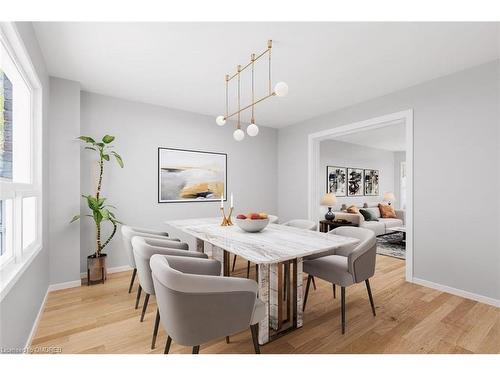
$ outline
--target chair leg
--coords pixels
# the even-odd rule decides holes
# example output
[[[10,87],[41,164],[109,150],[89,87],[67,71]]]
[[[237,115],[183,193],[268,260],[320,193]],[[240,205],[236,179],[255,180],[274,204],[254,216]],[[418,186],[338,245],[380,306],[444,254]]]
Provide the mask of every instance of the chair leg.
[[[192,350],[192,354],[199,354],[199,350],[200,346],[198,344],[197,346],[193,346]]]
[[[259,275],[258,274],[258,266],[256,263],[255,267],[256,273],[256,280],[254,280],[258,283],[259,282],[258,279]]]
[[[310,275],[308,275],[308,277],[307,281],[305,294],[304,299],[303,307],[303,311],[305,311],[307,300],[309,292],[310,284],[313,277]]]
[[[314,277],[312,277],[312,281],[314,290],[318,289],[316,287],[316,286]]]
[[[233,264],[232,263],[232,268],[231,272],[234,272],[236,262],[237,256],[238,255],[234,255]]]
[[[164,354],[168,354],[169,352],[169,351],[171,344],[172,340],[170,336],[168,336],[167,339],[164,351]]]
[[[141,315],[140,322],[143,322],[145,314],[149,300],[150,295],[146,293],[142,311]]]
[[[137,293],[136,303],[135,305],[135,309],[138,309],[140,298],[142,290],[142,289],[141,285],[139,285]]]
[[[333,298],[336,299],[336,285],[334,284],[332,284],[333,292]]]
[[[376,313],[373,299],[370,285],[369,280],[368,278],[365,282],[369,298],[373,315],[374,316],[376,316]]]
[[[250,268],[251,264],[249,260],[247,263],[247,279],[249,278],[250,272]]]
[[[137,270],[138,269],[134,268],[133,271],[130,284],[128,292],[130,294],[132,290],[133,284],[136,276]]]
[[[156,340],[159,326],[160,319],[160,315],[158,307],[157,309],[155,321],[152,340],[151,349],[154,349],[155,347]]]
[[[255,353],[256,354],[260,354],[260,348],[258,340],[258,324],[256,324],[250,326],[252,337]]]
[[[342,334],[346,333],[345,332],[346,320],[346,314],[345,295],[345,287],[342,286],[341,289],[341,316],[342,330]]]
[[[228,336],[225,337],[226,343],[227,344],[231,343],[230,342],[230,337]]]

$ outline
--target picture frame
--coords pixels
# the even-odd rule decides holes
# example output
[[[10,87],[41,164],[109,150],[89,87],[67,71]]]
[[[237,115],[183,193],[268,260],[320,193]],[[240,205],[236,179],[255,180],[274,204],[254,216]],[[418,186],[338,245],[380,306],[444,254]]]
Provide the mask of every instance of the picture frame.
[[[218,202],[220,202],[222,194],[225,202],[227,199],[227,154],[223,153],[195,150],[162,147],[158,147],[157,183],[158,193],[158,203]]]
[[[347,167],[331,166],[326,166],[326,193],[334,193],[336,197],[347,197]]]
[[[348,184],[347,189],[349,197],[363,196],[364,191],[363,186],[364,176],[362,168],[347,168],[347,178]]]
[[[363,174],[364,172],[364,196],[380,196],[380,185],[379,170],[375,169],[364,169]]]

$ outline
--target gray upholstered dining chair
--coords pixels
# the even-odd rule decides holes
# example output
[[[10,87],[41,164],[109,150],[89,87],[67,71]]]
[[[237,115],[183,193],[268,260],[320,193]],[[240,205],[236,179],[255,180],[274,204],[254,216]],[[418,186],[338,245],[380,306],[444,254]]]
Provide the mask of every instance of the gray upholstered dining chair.
[[[134,227],[126,225],[122,225],[121,230],[124,247],[128,257],[129,265],[133,270],[128,292],[131,293],[134,281],[137,273],[131,241],[134,236],[139,235],[143,237],[158,238],[168,239],[174,241],[181,241],[178,239],[169,237],[169,234],[166,232],[157,231],[144,228]]]
[[[243,278],[225,277],[220,276],[221,264],[215,260],[171,256],[153,255],[150,260],[157,303],[159,308],[162,324],[168,335],[164,353],[168,353],[172,341],[185,346],[192,346],[194,355],[198,353],[200,345],[220,337],[227,337],[250,327],[254,346],[255,353],[260,353],[258,341],[258,322],[264,318],[266,305],[257,298],[258,285],[255,281]]]
[[[337,249],[334,254],[304,261],[302,270],[308,274],[303,309],[305,310],[310,285],[312,277],[317,277],[332,283],[335,297],[335,285],[341,285],[341,312],[342,334],[345,334],[346,319],[345,288],[356,283],[365,282],[373,315],[376,316],[375,308],[369,282],[369,278],[373,276],[375,271],[376,255],[376,247],[377,245],[375,233],[369,229],[354,227],[340,227],[328,232],[335,234],[359,239],[361,242],[356,245]]]
[[[290,226],[293,227],[315,231],[317,230],[317,225],[314,221],[302,219],[295,219],[286,222],[280,225]]]
[[[278,222],[279,218],[278,216],[274,215],[268,215],[270,225],[271,224],[275,224]],[[232,267],[231,272],[234,272],[235,267],[236,263],[237,255],[234,255]],[[247,278],[249,278],[250,269],[251,263],[250,261],[247,261]]]
[[[174,242],[166,240],[146,237],[134,236],[132,239],[132,244],[139,282],[141,288],[145,293],[145,299],[142,310],[140,321],[143,322],[150,296],[155,294],[150,264],[150,258],[156,254],[164,255],[181,256],[207,259],[207,255],[199,252],[189,251],[187,244],[180,242]],[[154,349],[160,320],[159,310],[157,308],[153,334],[151,349]]]

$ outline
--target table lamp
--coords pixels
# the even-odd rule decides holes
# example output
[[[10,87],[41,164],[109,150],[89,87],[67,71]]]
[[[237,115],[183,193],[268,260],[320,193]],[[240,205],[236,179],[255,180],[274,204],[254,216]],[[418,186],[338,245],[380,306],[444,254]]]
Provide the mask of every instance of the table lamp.
[[[387,204],[389,205],[396,200],[394,193],[390,192],[386,192],[383,197],[383,200],[389,203]]]
[[[325,219],[328,220],[333,221],[335,217],[334,213],[331,211],[331,207],[337,202],[336,197],[334,193],[327,193],[321,198],[320,205],[328,207],[328,211],[325,215]]]

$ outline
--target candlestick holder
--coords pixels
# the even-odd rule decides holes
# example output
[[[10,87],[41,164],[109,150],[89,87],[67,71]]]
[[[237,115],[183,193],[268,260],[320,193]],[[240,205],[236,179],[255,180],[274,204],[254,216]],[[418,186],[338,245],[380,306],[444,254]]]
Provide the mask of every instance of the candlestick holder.
[[[224,226],[232,226],[233,224],[231,220],[232,210],[233,212],[233,207],[230,208],[229,215],[226,217],[224,208],[222,207],[220,208],[222,217],[223,218],[221,224],[219,225]]]

